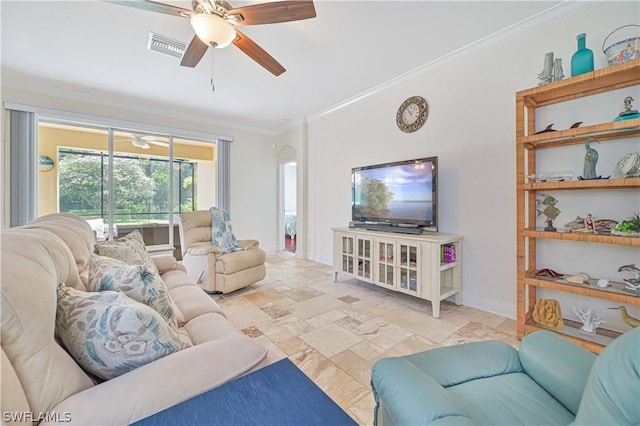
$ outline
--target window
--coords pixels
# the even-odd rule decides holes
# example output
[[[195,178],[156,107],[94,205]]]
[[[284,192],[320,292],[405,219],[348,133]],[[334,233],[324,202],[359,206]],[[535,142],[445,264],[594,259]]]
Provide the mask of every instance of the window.
[[[161,157],[143,157],[126,154],[113,154],[114,171],[113,180],[114,202],[114,224],[159,223],[168,223],[169,207],[169,160]],[[109,156],[107,152],[77,149],[58,148],[58,189],[59,211],[73,213],[89,219],[101,218],[106,220],[108,203],[108,188],[105,184],[109,178]],[[172,213],[177,214],[187,211],[197,210],[197,200],[193,197],[196,180],[197,163],[189,160],[173,159],[174,177],[174,195],[177,199]]]

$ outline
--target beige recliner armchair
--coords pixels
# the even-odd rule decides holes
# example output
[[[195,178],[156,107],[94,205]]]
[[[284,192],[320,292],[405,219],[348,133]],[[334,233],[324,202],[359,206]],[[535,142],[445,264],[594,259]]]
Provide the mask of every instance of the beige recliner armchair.
[[[210,211],[206,210],[187,212],[180,215],[180,223],[179,227],[183,262],[189,276],[195,280],[201,288],[208,292],[223,293],[228,293],[262,280],[266,274],[265,262],[266,258],[265,252],[259,248],[258,240],[238,240],[238,246],[247,247],[247,250],[225,253],[219,248],[212,245],[212,216]]]

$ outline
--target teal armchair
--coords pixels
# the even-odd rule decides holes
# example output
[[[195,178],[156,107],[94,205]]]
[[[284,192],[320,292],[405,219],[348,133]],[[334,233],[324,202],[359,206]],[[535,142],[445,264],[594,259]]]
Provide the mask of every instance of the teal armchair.
[[[376,403],[374,422],[375,426],[396,425],[518,425],[588,425],[640,425],[640,329],[634,329],[617,338],[598,356],[576,345],[551,332],[543,331],[532,333],[523,338],[518,351],[501,341],[487,341],[440,348],[406,356],[380,359],[372,368],[372,387]]]

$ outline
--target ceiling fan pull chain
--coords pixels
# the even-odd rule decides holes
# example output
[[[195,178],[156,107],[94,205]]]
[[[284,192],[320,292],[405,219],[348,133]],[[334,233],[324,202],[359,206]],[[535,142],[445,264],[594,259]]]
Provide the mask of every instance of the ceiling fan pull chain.
[[[212,92],[215,92],[214,75],[214,50],[215,50],[212,45],[211,52],[211,73],[210,82],[212,90]]]

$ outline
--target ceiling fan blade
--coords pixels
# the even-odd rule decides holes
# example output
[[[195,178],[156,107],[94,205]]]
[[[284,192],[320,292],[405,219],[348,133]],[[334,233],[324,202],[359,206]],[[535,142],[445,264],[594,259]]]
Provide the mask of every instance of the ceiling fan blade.
[[[164,147],[168,147],[169,145],[168,143],[154,140],[147,140],[145,141],[149,144],[151,144]]]
[[[259,64],[276,76],[278,76],[287,70],[262,48],[244,34],[237,30],[236,29],[237,37],[232,43]]]
[[[182,17],[187,17],[195,12],[191,10],[179,7],[165,4],[149,0],[101,0],[103,1],[121,5],[145,10],[155,12],[167,14]]]
[[[204,55],[207,50],[209,46],[208,46],[198,38],[197,34],[189,44],[186,50],[183,55],[180,65],[187,67],[195,67],[199,62]]]
[[[308,19],[316,17],[316,13],[313,1],[279,1],[246,6],[232,9],[227,12],[227,16],[241,16],[243,20],[239,20],[238,25],[253,25],[275,23],[294,21]]]

